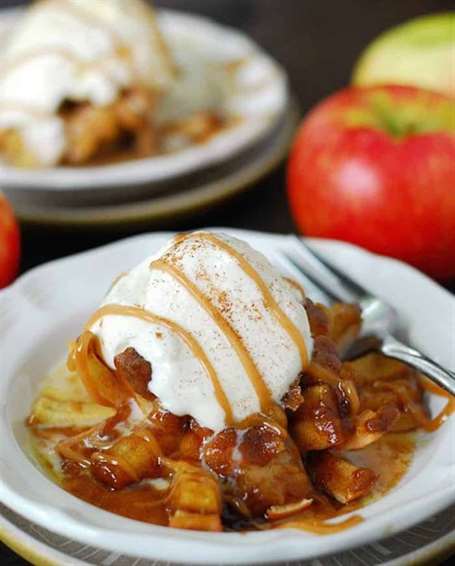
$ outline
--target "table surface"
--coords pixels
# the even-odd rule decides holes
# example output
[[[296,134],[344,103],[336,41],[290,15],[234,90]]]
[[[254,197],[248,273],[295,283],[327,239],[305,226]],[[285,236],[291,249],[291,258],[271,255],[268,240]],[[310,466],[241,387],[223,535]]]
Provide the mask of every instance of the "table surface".
[[[453,9],[453,0],[372,0],[367,1],[350,0],[156,0],[155,5],[207,15],[221,23],[243,29],[277,59],[288,71],[292,87],[304,113],[319,100],[349,82],[352,65],[366,44],[381,31],[408,18],[430,12]],[[285,198],[283,165],[258,184],[252,191],[210,212],[163,227],[174,230],[193,229],[203,226],[224,226],[287,233],[294,229]],[[131,234],[133,231],[86,232],[74,231],[59,232],[23,227],[23,250],[22,271],[47,261],[104,244]],[[2,566],[25,565],[25,561],[0,544],[0,562]],[[25,3],[18,0],[2,0],[0,6],[5,7]],[[455,292],[455,282],[447,286]]]

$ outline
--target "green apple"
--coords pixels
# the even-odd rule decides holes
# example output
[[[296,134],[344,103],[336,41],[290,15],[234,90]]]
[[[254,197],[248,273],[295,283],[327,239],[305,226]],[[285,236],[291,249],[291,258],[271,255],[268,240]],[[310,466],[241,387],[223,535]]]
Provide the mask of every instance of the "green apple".
[[[422,16],[412,20],[383,33],[370,44],[363,53],[355,66],[352,82],[357,85],[396,84],[421,87],[455,97],[455,12]]]

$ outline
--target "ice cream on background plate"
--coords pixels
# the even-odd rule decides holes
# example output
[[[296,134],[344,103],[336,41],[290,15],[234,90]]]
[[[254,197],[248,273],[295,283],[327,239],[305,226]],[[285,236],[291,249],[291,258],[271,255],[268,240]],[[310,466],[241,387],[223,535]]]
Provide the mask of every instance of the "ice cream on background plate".
[[[153,145],[153,133],[148,123],[148,115],[160,94],[166,91],[173,79],[174,69],[166,47],[158,30],[152,10],[141,0],[96,0],[42,0],[31,7],[18,22],[4,47],[0,60],[0,148],[7,159],[18,165],[27,166],[47,166],[62,162],[80,164],[95,156],[102,148],[114,143],[124,134],[137,137],[137,143]]]
[[[19,167],[48,167],[58,165],[87,165],[152,156],[160,152],[180,149],[192,141],[201,141],[221,127],[222,115],[217,110],[227,88],[222,79],[190,50],[187,55],[184,48],[171,49],[159,26],[152,7],[142,0],[40,0],[18,17],[7,37],[2,39],[0,59],[0,154],[5,161]]]

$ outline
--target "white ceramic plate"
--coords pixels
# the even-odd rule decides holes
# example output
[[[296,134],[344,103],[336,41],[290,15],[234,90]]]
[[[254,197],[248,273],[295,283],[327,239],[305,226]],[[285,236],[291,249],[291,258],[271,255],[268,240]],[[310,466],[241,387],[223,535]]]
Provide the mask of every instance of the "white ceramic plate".
[[[292,561],[292,566],[335,566],[359,566],[400,566],[438,564],[455,551],[455,505],[450,507],[407,530],[385,539],[316,559]],[[102,549],[63,537],[33,523],[7,508],[0,503],[0,540],[33,564],[51,566],[144,566],[177,566],[175,562],[151,560],[143,559]],[[287,566],[291,563],[276,562],[271,566]],[[218,561],[216,566],[224,566]],[[187,560],[185,566],[190,566]]]
[[[40,267],[23,276],[16,284],[0,294],[0,501],[33,522],[64,536],[111,551],[161,560],[200,563],[239,563],[248,564],[308,558],[336,552],[391,535],[427,518],[455,501],[455,452],[454,447],[455,419],[451,419],[434,435],[421,435],[413,464],[404,479],[382,499],[363,509],[364,522],[352,529],[337,534],[322,537],[292,530],[257,532],[245,534],[192,532],[148,525],[111,514],[89,505],[66,493],[42,474],[30,461],[23,448],[26,435],[24,421],[42,378],[56,362],[64,356],[67,342],[76,335],[89,314],[97,305],[115,275],[130,268],[163,244],[170,234],[157,233],[132,238]],[[351,245],[315,239],[314,246],[372,290],[391,302],[398,310],[409,331],[409,338],[418,347],[450,368],[455,369],[454,331],[455,327],[455,300],[449,293],[415,270],[399,262],[373,255]],[[286,236],[231,230],[227,231],[247,240],[275,261],[279,248],[293,244]],[[439,399],[431,399],[432,410],[439,406]]]
[[[206,144],[195,145],[174,153],[111,165],[83,167],[58,167],[41,170],[24,170],[0,164],[0,184],[3,189],[61,191],[79,191],[147,184],[177,177],[199,169],[217,164],[235,155],[261,138],[276,124],[287,106],[288,92],[286,75],[282,68],[243,34],[233,29],[221,26],[202,17],[170,11],[161,11],[159,15],[159,24],[177,60],[192,60],[197,68],[215,69],[218,74],[231,65],[229,87],[220,105],[227,118],[238,119],[237,123],[214,136]],[[6,10],[0,12],[0,44],[20,16],[23,10]]]

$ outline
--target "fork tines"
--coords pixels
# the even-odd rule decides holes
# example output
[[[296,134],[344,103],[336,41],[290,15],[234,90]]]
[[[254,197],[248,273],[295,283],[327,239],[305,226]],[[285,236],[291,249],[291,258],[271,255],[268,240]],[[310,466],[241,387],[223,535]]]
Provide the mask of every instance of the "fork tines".
[[[283,251],[283,254],[296,270],[309,280],[333,301],[341,301],[351,303],[359,302],[370,296],[368,291],[313,249],[301,237],[293,236],[294,247]]]

